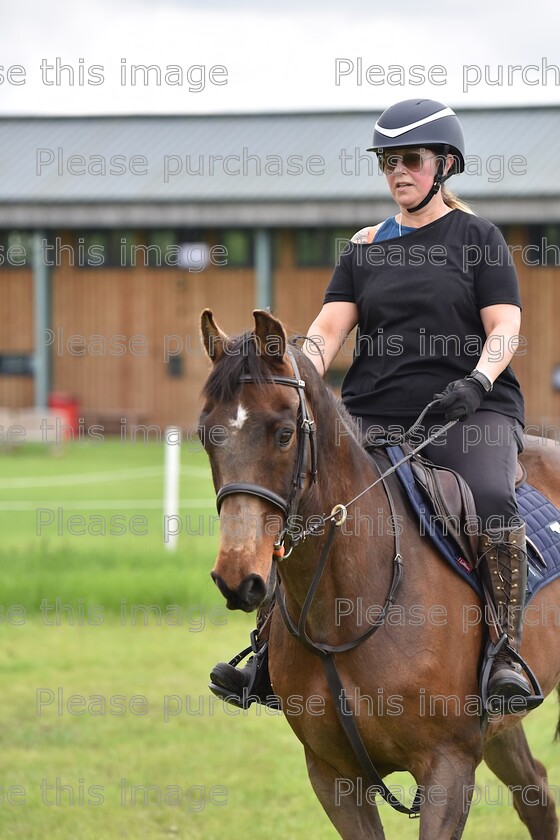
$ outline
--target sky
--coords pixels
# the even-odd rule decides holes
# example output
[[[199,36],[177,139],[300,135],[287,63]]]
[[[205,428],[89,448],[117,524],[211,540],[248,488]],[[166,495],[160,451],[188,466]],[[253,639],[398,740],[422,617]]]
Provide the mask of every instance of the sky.
[[[555,0],[534,0],[529,4],[499,0],[473,0],[455,4],[421,0],[398,0],[394,3],[348,0],[237,0],[86,0],[20,0],[0,0],[0,115],[170,114],[345,110],[378,111],[399,100],[418,96],[436,99],[459,109],[482,105],[560,104],[560,4]],[[134,65],[152,67],[147,76]]]

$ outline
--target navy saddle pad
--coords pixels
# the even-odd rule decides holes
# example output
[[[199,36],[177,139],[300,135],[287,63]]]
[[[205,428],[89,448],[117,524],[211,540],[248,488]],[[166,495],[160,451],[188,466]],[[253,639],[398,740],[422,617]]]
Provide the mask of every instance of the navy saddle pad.
[[[519,510],[526,523],[526,532],[528,539],[528,556],[529,560],[526,603],[545,585],[560,576],[560,511],[543,495],[528,483],[524,483],[516,492]],[[396,472],[418,517],[422,533],[430,536],[441,554],[468,583],[481,598],[482,592],[478,574],[464,557],[451,535],[444,534],[442,526],[424,493],[416,482],[409,463],[406,462],[397,468]],[[405,455],[399,446],[388,446],[385,450],[393,466]],[[538,549],[547,565],[544,570],[533,549],[533,545]]]

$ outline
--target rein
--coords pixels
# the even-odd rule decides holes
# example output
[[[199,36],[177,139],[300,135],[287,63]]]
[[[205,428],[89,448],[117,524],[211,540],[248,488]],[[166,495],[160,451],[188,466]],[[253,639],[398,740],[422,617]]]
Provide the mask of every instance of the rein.
[[[334,656],[354,649],[365,642],[384,624],[388,611],[393,604],[403,576],[403,560],[400,550],[400,536],[396,528],[392,580],[382,610],[376,619],[364,633],[351,641],[338,645],[315,642],[308,636],[306,628],[308,615],[325,569],[337,529],[346,521],[348,508],[375,486],[382,481],[394,522],[397,518],[394,501],[385,479],[424,447],[456,423],[456,419],[448,422],[395,464],[382,473],[378,463],[372,459],[380,476],[347,503],[335,505],[329,515],[321,515],[317,523],[300,533],[295,533],[292,528],[307,476],[307,463],[310,458],[310,475],[313,483],[317,482],[317,459],[316,424],[309,411],[305,395],[305,381],[301,379],[296,360],[290,347],[285,349],[293,369],[294,377],[274,375],[266,378],[265,382],[293,387],[297,390],[299,400],[298,417],[297,455],[288,499],[261,485],[239,482],[223,485],[217,493],[216,502],[219,513],[223,499],[232,494],[251,494],[269,502],[281,510],[286,519],[286,524],[274,545],[273,560],[279,562],[287,558],[298,544],[314,534],[329,521],[330,527],[297,624],[288,613],[282,587],[276,585],[276,595],[281,615],[289,632],[311,652],[321,658],[329,688],[339,721],[365,776],[379,794],[398,812],[407,814],[412,818],[419,817],[422,794],[418,787],[411,808],[401,803],[391,792],[372,763],[348,704],[348,698],[335,664]],[[435,400],[428,404],[404,436],[374,440],[372,447],[405,442],[419,425],[428,411],[439,402]],[[255,383],[253,376],[245,374],[239,377],[239,383]],[[285,538],[290,540],[289,551],[285,552]]]
[[[383,623],[390,607],[394,602],[396,592],[401,582],[403,569],[403,560],[400,549],[400,536],[398,530],[395,530],[395,554],[393,560],[393,575],[389,591],[382,610],[378,617],[362,635],[351,641],[336,646],[315,642],[308,637],[306,630],[307,617],[322,577],[337,528],[345,521],[342,519],[331,521],[329,533],[322,549],[320,559],[305,599],[297,626],[290,616],[287,610],[282,589],[279,586],[276,595],[284,619],[288,630],[309,650],[318,656],[332,655],[349,651],[365,642]],[[393,498],[388,487],[384,483],[384,487],[391,511],[392,521],[396,521],[396,510]],[[379,472],[379,465],[374,461],[376,467]]]
[[[300,543],[323,527],[329,521],[340,525],[346,520],[348,508],[379,483],[395,471],[403,464],[412,458],[422,449],[457,423],[457,420],[451,420],[410,451],[399,461],[390,467],[375,480],[349,501],[344,504],[336,504],[329,515],[321,515],[316,524],[300,533],[295,533],[291,531],[289,518],[275,545],[274,556],[279,560],[290,555],[291,551]],[[368,447],[372,449],[387,445],[394,445],[405,443],[412,435],[421,423],[425,415],[438,404],[439,400],[432,400],[424,409],[408,430],[402,435],[385,438],[376,438]],[[290,541],[290,548],[286,554],[283,552],[286,535]]]

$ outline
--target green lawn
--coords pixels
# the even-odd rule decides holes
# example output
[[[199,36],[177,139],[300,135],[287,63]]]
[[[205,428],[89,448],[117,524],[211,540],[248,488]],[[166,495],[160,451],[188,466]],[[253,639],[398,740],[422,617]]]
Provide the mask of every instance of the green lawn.
[[[272,710],[254,707],[246,713],[224,706],[207,691],[207,671],[214,662],[244,645],[251,618],[230,614],[227,625],[208,624],[196,633],[186,626],[132,627],[114,619],[97,626],[45,627],[38,617],[20,626],[4,626],[0,665],[3,689],[1,734],[3,801],[0,811],[0,837],[46,840],[179,837],[191,840],[221,840],[225,833],[231,840],[276,838],[326,840],[338,836],[319,806],[307,779],[302,749],[284,719]],[[473,840],[491,835],[498,840],[520,840],[527,837],[511,806],[474,806],[464,838]],[[528,721],[527,728],[536,753],[549,767],[552,782],[558,782],[559,748],[551,743],[557,712],[555,701],[551,700]],[[388,837],[408,840],[417,837],[418,825],[380,805]],[[483,799],[507,802],[507,794],[483,766],[476,777]],[[413,780],[398,773],[389,782],[409,787]],[[152,786],[146,801],[141,786]]]
[[[178,544],[175,553],[164,548],[163,485],[163,447],[158,444],[122,444],[117,440],[105,440],[101,444],[67,445],[59,457],[46,447],[32,446],[18,447],[0,457],[0,531],[3,535],[0,550],[0,583],[4,604],[20,604],[32,611],[39,611],[42,599],[46,599],[46,608],[58,598],[77,607],[79,599],[118,613],[123,599],[128,602],[170,604],[179,596],[186,605],[209,604],[215,601],[215,588],[208,574],[218,541],[214,494],[205,453],[193,445],[183,448],[180,493],[181,503]]]
[[[40,448],[27,447],[0,456],[0,522],[3,537],[0,558],[2,644],[0,648],[2,778],[0,782],[0,837],[45,840],[179,837],[197,840],[264,838],[327,840],[337,836],[316,800],[307,778],[302,749],[283,717],[259,706],[244,714],[215,700],[206,687],[209,667],[245,646],[253,617],[227,612],[208,574],[217,545],[217,535],[181,533],[176,553],[163,548],[161,508],[142,506],[161,497],[163,453],[160,445],[125,446],[107,441],[101,447],[70,446],[59,458]],[[468,840],[492,836],[498,840],[521,840],[527,836],[507,798],[507,793],[483,765],[476,776],[481,798],[504,805],[475,804],[464,837]],[[146,515],[147,534],[74,535],[56,525],[37,536],[37,507],[83,516]],[[215,512],[212,487],[203,453],[184,453],[181,495],[183,518],[191,505],[205,528]],[[529,717],[526,727],[534,753],[548,766],[550,782],[560,788],[560,744],[552,742],[558,711],[554,697]],[[388,838],[416,839],[419,824],[380,806]],[[413,785],[408,775],[391,776],[390,784]]]

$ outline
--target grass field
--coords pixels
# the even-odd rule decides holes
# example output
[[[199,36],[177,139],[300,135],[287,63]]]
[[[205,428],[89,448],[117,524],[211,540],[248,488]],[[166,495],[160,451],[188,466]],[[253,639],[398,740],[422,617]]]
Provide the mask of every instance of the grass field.
[[[338,836],[318,804],[307,779],[302,749],[282,716],[258,706],[243,714],[223,705],[206,690],[209,667],[245,646],[253,618],[226,612],[208,574],[218,539],[207,530],[216,509],[204,455],[184,451],[181,494],[183,519],[190,512],[189,530],[205,533],[181,533],[176,553],[163,548],[161,499],[163,454],[160,445],[121,446],[117,441],[100,446],[71,446],[59,457],[29,446],[1,456],[0,488],[2,645],[0,649],[2,777],[0,783],[0,837],[49,840],[176,837],[197,840],[260,838],[324,840]],[[522,840],[528,836],[508,802],[508,794],[483,765],[476,776],[480,801],[472,810],[464,839]],[[535,754],[548,766],[550,782],[560,788],[560,745],[552,743],[558,709],[551,697],[543,708],[531,715],[525,727]],[[91,517],[109,517],[144,515],[145,534],[97,535]],[[388,839],[408,840],[417,837],[418,825],[380,805]],[[403,774],[392,776],[389,783],[411,786],[413,781]],[[80,515],[85,523],[68,523],[68,517]],[[72,534],[84,526],[86,534]]]
[[[162,509],[163,477],[163,446],[156,444],[120,444],[118,440],[107,440],[97,444],[68,446],[59,457],[48,448],[31,445],[14,449],[0,458],[0,523],[2,536],[0,582],[5,603],[22,604],[32,611],[39,610],[42,599],[68,601],[83,598],[85,603],[100,604],[106,610],[119,611],[122,599],[144,603],[172,604],[179,593],[186,604],[216,603],[215,588],[208,574],[218,538],[214,497],[206,456],[195,446],[183,448],[180,496],[182,504],[178,551],[169,553],[164,547],[164,525]]]

